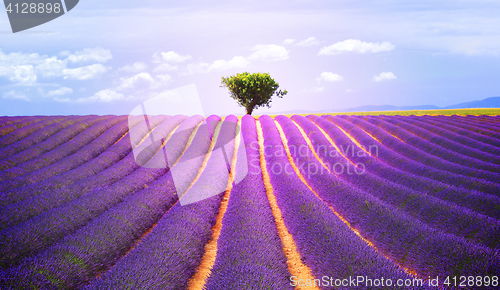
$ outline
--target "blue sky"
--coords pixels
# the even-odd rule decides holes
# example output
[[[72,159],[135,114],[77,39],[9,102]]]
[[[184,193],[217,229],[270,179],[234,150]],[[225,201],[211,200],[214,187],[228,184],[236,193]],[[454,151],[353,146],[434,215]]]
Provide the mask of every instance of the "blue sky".
[[[168,91],[194,84],[203,114],[240,115],[245,112],[229,96],[227,89],[219,87],[221,78],[241,72],[268,72],[289,93],[282,99],[273,100],[271,109],[259,108],[254,114],[299,110],[335,110],[364,105],[432,105],[443,106],[500,95],[498,83],[500,66],[500,2],[486,0],[464,1],[292,1],[182,1],[82,0],[72,11],[53,21],[23,32],[12,34],[6,11],[0,14],[0,115],[128,114],[136,107],[147,100]],[[190,112],[191,103],[178,102],[173,105],[179,114]]]

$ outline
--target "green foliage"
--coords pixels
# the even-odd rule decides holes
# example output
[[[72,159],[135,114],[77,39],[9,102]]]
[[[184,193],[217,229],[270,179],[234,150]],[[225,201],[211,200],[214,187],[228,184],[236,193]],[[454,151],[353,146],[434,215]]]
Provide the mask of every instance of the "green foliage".
[[[239,105],[246,108],[247,114],[251,115],[254,108],[265,106],[270,108],[271,99],[274,94],[280,98],[287,94],[287,90],[281,91],[282,90],[277,91],[280,85],[273,79],[272,79],[268,73],[257,73],[251,74],[246,72],[227,77],[222,77],[221,87],[228,87],[231,97],[237,101]]]

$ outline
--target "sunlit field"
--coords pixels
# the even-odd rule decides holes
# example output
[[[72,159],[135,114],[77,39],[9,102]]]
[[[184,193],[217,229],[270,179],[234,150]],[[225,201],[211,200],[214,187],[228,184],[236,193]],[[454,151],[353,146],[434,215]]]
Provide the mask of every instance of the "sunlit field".
[[[476,109],[472,110],[370,112],[365,113],[245,117],[193,116],[56,116],[0,117],[0,289],[382,289],[450,289],[465,285],[459,289],[479,289],[467,286],[469,275],[485,289],[498,289],[500,234],[500,124],[499,109]]]

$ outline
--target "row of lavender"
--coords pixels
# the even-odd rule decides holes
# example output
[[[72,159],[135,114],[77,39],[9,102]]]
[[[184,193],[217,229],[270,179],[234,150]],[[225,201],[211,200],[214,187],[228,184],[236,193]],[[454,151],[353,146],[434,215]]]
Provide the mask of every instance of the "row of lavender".
[[[105,176],[121,175],[118,170],[121,166],[112,166],[102,172],[103,174],[93,175],[78,181],[69,187],[65,187],[38,195],[34,194],[26,195],[26,191],[22,191],[9,195],[18,199],[27,198],[16,203],[5,206],[1,218],[7,222],[0,233],[2,237],[2,257],[0,264],[4,267],[15,264],[25,257],[32,255],[50,245],[87,222],[93,217],[101,213],[124,196],[138,188],[143,186],[162,173],[162,170],[156,170],[150,169],[145,172],[145,168],[138,169],[131,160],[123,159],[126,163],[124,168],[133,169],[118,182],[112,178],[101,178]],[[108,153],[130,149],[130,142],[124,141],[118,142],[108,148]],[[101,163],[106,163],[106,158],[99,158]],[[111,198],[105,199],[107,193]],[[171,124],[165,123],[171,127],[176,123]],[[68,216],[73,217],[70,219],[64,218]],[[104,152],[102,157],[107,156]]]
[[[159,170],[148,170],[147,166],[136,171],[145,171],[115,182],[119,186],[111,189],[113,185],[88,194],[48,211],[14,227],[8,228],[2,232],[7,240],[2,246],[7,257],[1,262],[8,267],[1,274],[3,283],[16,287],[62,288],[80,286],[100,272],[109,268],[126,253],[146,230],[152,228],[158,221],[157,229],[146,240],[161,238],[167,253],[170,239],[163,240],[162,227],[172,225],[172,220],[166,212],[185,217],[179,220],[192,220],[206,235],[191,251],[183,254],[188,259],[199,256],[210,233],[210,227],[199,218],[205,218],[206,210],[211,210],[213,214],[206,216],[207,222],[212,221],[220,203],[220,196],[209,199],[205,202],[198,203],[193,207],[174,206],[171,212],[168,208],[177,203],[175,193],[179,191],[178,183],[175,189],[169,169],[157,178],[151,173]],[[193,131],[196,124],[200,122],[199,117],[192,117],[177,128],[178,134],[164,145],[175,161],[175,155],[189,159],[195,156],[205,155],[218,122],[221,118],[214,116],[207,119],[207,125]],[[173,255],[170,259],[173,266],[164,268],[165,261],[158,262],[155,267],[149,267],[146,273],[138,273],[136,282],[139,287],[143,285],[145,275],[158,275],[158,269],[163,269],[166,276],[171,274],[179,257]],[[176,237],[183,232],[187,239],[199,240],[200,236],[189,227],[184,226],[180,223],[173,223],[177,230],[171,234]],[[191,179],[195,177],[203,159],[198,159],[198,164],[179,158],[179,164],[189,164],[190,169],[184,165],[181,169],[191,171]],[[206,172],[198,179],[213,182],[210,168],[215,166],[209,159]],[[32,242],[36,245],[31,245],[29,241],[24,241],[20,244],[15,241],[24,235],[36,237]],[[191,276],[186,274],[185,265],[180,265],[177,274],[184,278],[181,283]],[[154,243],[149,246],[150,251],[156,251],[161,244]],[[144,264],[150,266],[150,258],[140,254],[144,259]],[[187,144],[196,144],[183,151],[178,149]],[[63,214],[73,218],[60,223]],[[166,215],[166,223],[158,222],[161,215]],[[235,123],[237,119],[229,116],[225,121]],[[43,239],[43,245],[35,243],[41,235]],[[188,137],[193,132],[197,133],[188,143]],[[224,134],[234,135],[234,131],[225,130]],[[12,247],[20,248],[21,253],[11,254],[16,251]],[[164,279],[151,283],[164,283],[170,281]],[[193,209],[202,206],[196,211],[199,217],[193,215]],[[145,189],[135,186],[146,182]],[[136,251],[142,251],[148,247],[139,246]],[[46,225],[46,229],[39,229],[40,223]],[[150,182],[146,179],[152,177],[158,180]],[[127,259],[112,269],[118,269]],[[137,254],[133,255],[134,265],[137,259]],[[111,273],[128,274],[128,271]],[[197,264],[193,264],[191,271],[195,270]],[[225,184],[227,179],[218,179]],[[196,185],[199,181],[194,185],[193,190],[197,192]],[[109,280],[108,283],[121,282]],[[221,138],[226,141],[231,138]]]
[[[163,189],[165,182],[159,183],[146,193],[142,193],[143,188],[165,173],[167,169],[150,169],[146,167],[138,168],[133,157],[130,152],[130,141],[122,139],[107,150],[119,149],[129,151],[129,156],[102,173],[80,181],[71,189],[79,191],[66,190],[62,192],[50,192],[44,198],[32,201],[49,211],[34,217],[23,223],[6,229],[1,232],[5,239],[2,249],[6,257],[2,259],[2,266],[10,265],[8,271],[3,273],[9,283],[19,283],[21,275],[31,276],[34,280],[25,280],[30,285],[48,285],[44,280],[34,281],[42,276],[54,283],[50,272],[46,272],[44,267],[64,264],[66,260],[77,261],[77,259],[56,251],[62,247],[60,242],[50,247],[64,236],[66,240],[74,242],[79,237],[74,232],[99,217],[88,231],[84,231],[79,236],[86,235],[79,245],[85,249],[92,246],[85,242],[94,238],[94,234],[100,230],[104,240],[109,239],[109,232],[105,232],[117,220],[107,220],[108,226],[103,229],[102,213],[113,216],[115,205],[119,204],[124,212],[127,208],[130,212],[123,214],[120,220],[128,218],[138,218],[142,222],[151,223],[152,208],[148,205],[155,202],[151,197],[159,194]],[[177,135],[175,140],[164,145],[170,148],[169,152],[172,156],[176,154],[180,156],[190,134],[202,118],[194,116],[179,126],[181,134]],[[177,126],[186,117],[178,116],[170,118],[150,119],[150,125],[157,126],[155,130],[165,135]],[[136,234],[127,238],[132,239],[145,232],[140,223],[126,223],[136,229]],[[29,275],[29,270],[41,265],[32,261],[44,261],[37,276]],[[174,195],[169,196],[157,196],[156,201],[171,203]],[[65,288],[64,283],[76,283],[81,282],[82,276],[73,281],[69,279],[63,279],[60,286]],[[113,180],[113,176],[120,175],[122,170],[128,170],[127,174],[118,180]],[[100,181],[101,186],[87,193],[88,187],[92,187],[96,181]],[[112,246],[123,245],[123,241],[118,238]],[[101,259],[108,256],[108,252],[94,253],[94,255],[102,254]],[[158,148],[147,148],[152,153],[156,153]],[[41,211],[37,206],[32,206],[32,210]],[[29,236],[26,241],[17,237]],[[130,231],[117,231],[121,234],[126,234]],[[82,270],[88,275],[87,269],[80,269],[80,275]],[[136,132],[144,135],[149,132]],[[21,250],[17,253],[13,247]],[[61,273],[67,273],[70,267]],[[54,204],[53,198],[59,199]],[[28,201],[27,206],[34,204]],[[26,206],[22,209],[26,214]],[[160,208],[155,212],[158,216]],[[135,215],[142,212],[143,216]],[[74,243],[70,248],[76,248]]]
[[[418,191],[390,182],[386,179],[380,179],[369,171],[359,175],[313,174],[303,172],[308,183],[325,202],[348,221],[350,225],[357,229],[383,253],[399,264],[416,272],[423,277],[435,275],[441,276],[470,274],[495,275],[500,266],[496,252],[498,245],[499,223],[497,219],[489,218],[463,207],[428,196],[427,191]],[[293,146],[307,148],[295,125],[287,117],[276,117],[277,122],[282,126],[289,144]],[[313,154],[297,154],[291,156],[299,164],[308,164],[302,169],[311,168],[309,164],[315,164],[315,169],[322,166]],[[305,117],[295,116],[294,120],[304,129],[305,133],[317,141],[319,135],[314,135],[314,128]],[[331,122],[320,122],[325,119],[310,116],[331,138],[339,134]],[[318,156],[325,162],[335,162],[327,155]],[[490,229],[483,232],[484,227]]]
[[[336,174],[330,170],[325,174],[302,173],[314,191],[310,191],[295,174],[274,174],[275,167],[287,168],[289,161],[285,156],[267,152],[266,159],[274,191],[287,226],[292,235],[305,262],[317,277],[325,275],[342,278],[355,272],[375,276],[411,278],[400,269],[405,266],[421,275],[468,274],[488,275],[499,271],[494,249],[498,247],[498,181],[495,177],[494,160],[481,160],[481,153],[495,155],[495,127],[478,122],[468,127],[456,120],[455,126],[426,135],[422,125],[417,126],[404,118],[398,121],[409,123],[398,131],[390,126],[397,117],[387,117],[383,120],[357,117],[294,117],[290,119],[281,116],[276,118],[285,134],[281,136],[273,120],[268,117],[261,118],[266,148],[283,146],[282,137],[289,146],[305,148],[309,145],[298,130],[298,126],[306,133],[323,164],[310,152],[304,155],[292,150],[292,157],[301,169],[320,168],[325,164],[365,164],[366,172],[361,175]],[[209,238],[221,197],[217,196],[186,207],[176,203],[175,189],[168,168],[161,170],[137,168],[130,147],[130,141],[126,135],[113,145],[109,144],[80,164],[71,167],[71,157],[78,149],[49,164],[62,163],[61,170],[33,182],[10,183],[1,193],[4,203],[2,214],[2,257],[1,281],[17,287],[71,287],[84,285],[101,272],[113,268],[100,278],[93,280],[88,288],[130,287],[147,285],[151,288],[168,288],[185,287],[200,261],[204,246]],[[234,187],[224,221],[217,260],[205,287],[216,290],[222,285],[284,289],[289,275],[264,192],[261,175],[251,175]],[[453,139],[468,132],[487,132],[483,148],[472,142],[459,154],[467,157],[467,147],[476,150],[471,162],[486,163],[477,177],[468,177],[469,172],[447,170],[445,165],[456,164],[462,169],[474,168],[453,151],[466,139]],[[377,156],[348,154],[332,156],[319,150],[323,145],[328,151],[357,144],[367,145],[376,143],[380,150]],[[243,130],[248,160],[258,153],[252,145],[256,143],[255,123],[251,117],[244,117]],[[174,118],[152,120],[164,136],[184,119]],[[4,147],[19,153],[12,144],[29,144],[38,138],[35,131]],[[103,167],[95,167],[107,151],[113,152],[119,148],[119,157]],[[86,119],[82,118],[50,131],[53,136]],[[378,248],[373,248],[358,238],[351,227],[356,228]],[[425,152],[430,143],[443,145],[441,151]],[[209,146],[211,136],[206,134],[195,142]],[[135,249],[133,244],[151,227],[152,231]],[[415,122],[432,123],[446,120],[416,118]],[[256,252],[253,241],[267,245]],[[75,216],[71,221],[59,223],[64,216]],[[445,162],[439,159],[439,152],[450,156]],[[339,220],[335,212],[345,217],[349,226]],[[405,154],[406,146],[414,147],[412,154]],[[85,172],[90,172],[72,180],[71,175]],[[60,189],[54,184],[68,180]],[[193,179],[198,165],[191,168]],[[181,265],[175,262],[180,259],[189,263]],[[210,178],[208,169],[203,178]]]

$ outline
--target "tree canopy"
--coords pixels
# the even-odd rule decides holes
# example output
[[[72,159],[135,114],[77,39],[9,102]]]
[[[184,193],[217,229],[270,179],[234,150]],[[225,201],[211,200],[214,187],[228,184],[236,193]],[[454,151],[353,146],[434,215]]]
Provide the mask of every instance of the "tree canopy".
[[[228,87],[231,97],[237,101],[239,105],[246,108],[247,114],[251,115],[254,108],[265,106],[270,108],[271,99],[274,94],[280,98],[287,94],[286,90],[282,91],[278,91],[279,85],[274,79],[270,77],[269,73],[255,73],[251,74],[247,72],[239,73],[234,76],[226,77],[222,77],[221,87]]]

